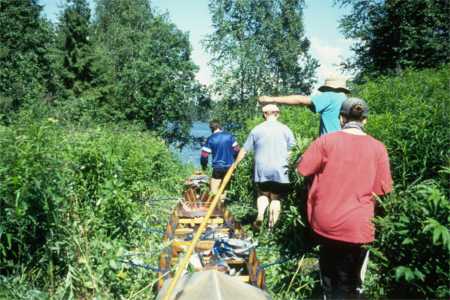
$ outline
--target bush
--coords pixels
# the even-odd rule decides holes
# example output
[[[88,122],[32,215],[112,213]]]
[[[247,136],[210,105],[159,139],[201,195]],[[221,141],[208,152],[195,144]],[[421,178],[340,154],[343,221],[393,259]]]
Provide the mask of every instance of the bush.
[[[407,71],[399,77],[383,77],[362,86],[357,87],[357,95],[367,100],[371,111],[368,124],[368,132],[385,144],[389,153],[393,174],[396,184],[400,184],[405,187],[412,183],[423,180],[436,178],[441,167],[448,163],[448,146],[450,142],[450,135],[448,130],[450,99],[450,65],[446,65],[439,70]]]
[[[450,280],[449,255],[450,251],[450,204],[444,190],[435,181],[426,181],[410,187],[404,191],[398,191],[387,197],[380,206],[387,212],[384,216],[377,217],[375,221],[378,235],[372,249],[373,266],[372,270],[374,278],[369,282],[368,288],[373,298],[437,298],[448,299],[450,295],[448,284]]]
[[[129,252],[147,253],[139,259],[156,265],[157,256],[160,249],[159,234],[145,232],[146,227],[159,228],[166,223],[166,208],[174,202],[159,203],[161,207],[150,206],[149,198],[159,195],[180,194],[182,180],[190,173],[173,158],[163,141],[146,133],[110,128],[84,129],[61,127],[54,118],[44,121],[21,121],[25,124],[0,128],[0,145],[3,151],[0,161],[0,288],[0,298],[21,298],[31,294],[61,298],[90,298],[96,296],[110,298],[137,292],[149,285],[156,275],[143,268],[133,268],[121,262],[121,257]],[[31,288],[11,290],[18,283]],[[141,292],[148,297],[152,295],[152,290],[147,288]]]

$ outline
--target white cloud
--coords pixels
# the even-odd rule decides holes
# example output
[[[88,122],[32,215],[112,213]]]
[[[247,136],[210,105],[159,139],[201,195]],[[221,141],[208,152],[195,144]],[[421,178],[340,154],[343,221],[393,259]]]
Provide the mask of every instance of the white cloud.
[[[192,59],[194,62],[199,68],[199,69],[196,74],[196,79],[201,83],[205,85],[209,85],[213,80],[212,72],[211,68],[208,64],[209,60],[210,60],[209,56],[202,51],[196,51],[194,50],[192,54]]]
[[[205,85],[208,85],[212,83],[213,79],[211,67],[208,64],[211,58],[210,57],[201,47],[201,45],[192,44],[193,49],[192,50],[192,58],[193,62],[200,68],[196,74],[196,79],[201,83]]]

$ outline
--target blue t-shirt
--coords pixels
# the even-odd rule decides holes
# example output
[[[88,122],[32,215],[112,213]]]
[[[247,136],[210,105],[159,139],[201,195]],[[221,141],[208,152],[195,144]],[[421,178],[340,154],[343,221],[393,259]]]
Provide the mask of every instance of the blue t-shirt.
[[[275,120],[268,120],[256,126],[250,133],[243,147],[248,152],[253,151],[255,163],[254,172],[254,182],[263,182],[272,181],[282,183],[289,183],[288,170],[288,156],[289,152],[296,142],[292,131],[285,125]]]
[[[314,107],[313,108],[316,113],[320,113],[320,135],[341,130],[339,118],[340,111],[342,104],[346,99],[346,95],[344,93],[328,92],[324,92],[320,94],[312,96],[311,99]]]
[[[212,165],[213,169],[222,170],[228,169],[232,165],[234,161],[234,157],[235,153],[234,147],[238,145],[233,135],[227,132],[223,131],[219,131],[209,136],[205,144],[201,150],[212,154]]]

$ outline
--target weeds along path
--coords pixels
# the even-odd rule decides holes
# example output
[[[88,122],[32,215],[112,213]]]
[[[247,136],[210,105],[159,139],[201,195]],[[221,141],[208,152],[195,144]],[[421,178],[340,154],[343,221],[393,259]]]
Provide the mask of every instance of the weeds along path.
[[[0,162],[0,298],[13,299],[24,298],[43,299],[118,298],[133,299],[152,298],[154,294],[151,284],[156,278],[157,257],[161,248],[162,233],[175,199],[181,192],[181,182],[192,172],[175,160],[162,140],[147,133],[114,127],[89,129],[67,128],[54,119],[39,121],[24,119],[20,124],[0,128],[0,145],[3,151]]]

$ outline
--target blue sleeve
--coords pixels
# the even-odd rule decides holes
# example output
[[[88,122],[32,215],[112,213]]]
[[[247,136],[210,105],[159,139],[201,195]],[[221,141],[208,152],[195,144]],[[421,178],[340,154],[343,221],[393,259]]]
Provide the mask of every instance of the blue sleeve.
[[[311,96],[311,101],[314,107],[314,111],[317,113],[322,113],[330,104],[332,99],[327,94],[323,93],[322,94]]]
[[[210,139],[208,138],[206,142],[207,143],[204,143],[201,149],[200,162],[201,166],[203,170],[206,170],[207,167],[209,154],[211,153],[210,142],[209,144]]]

